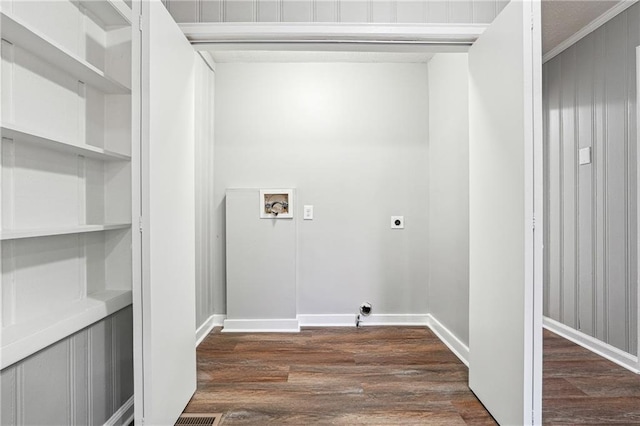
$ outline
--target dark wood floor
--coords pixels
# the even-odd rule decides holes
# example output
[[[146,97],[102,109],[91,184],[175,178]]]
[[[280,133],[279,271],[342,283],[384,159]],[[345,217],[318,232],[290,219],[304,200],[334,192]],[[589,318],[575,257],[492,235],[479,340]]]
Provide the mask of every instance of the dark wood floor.
[[[278,425],[357,424],[380,425],[482,425],[495,423],[467,387],[467,369],[439,340],[431,331],[423,327],[365,327],[360,329],[342,328],[305,329],[300,334],[222,334],[217,331],[209,335],[198,349],[198,389],[185,411],[190,412],[224,412],[221,425]]]
[[[613,424],[640,424],[640,375],[635,374],[565,339],[545,330],[544,335],[543,402],[543,420],[545,424],[555,425],[586,424],[608,425]]]
[[[223,334],[217,329],[207,337],[198,349],[198,389],[185,412],[224,412],[221,425],[260,425],[265,424],[314,425],[318,424],[421,425],[493,425],[494,421],[467,387],[467,369],[439,340],[430,330],[420,327],[366,327],[361,329],[345,328],[304,329],[300,334]],[[543,420],[545,424],[640,424],[640,377],[564,339],[545,330]]]

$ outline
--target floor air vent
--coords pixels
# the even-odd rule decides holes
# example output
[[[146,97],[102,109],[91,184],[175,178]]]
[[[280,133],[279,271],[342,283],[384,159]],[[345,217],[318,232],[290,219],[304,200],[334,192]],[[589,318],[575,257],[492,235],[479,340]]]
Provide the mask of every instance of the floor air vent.
[[[219,423],[221,417],[221,413],[183,413],[179,418],[175,424],[175,426],[217,426]]]

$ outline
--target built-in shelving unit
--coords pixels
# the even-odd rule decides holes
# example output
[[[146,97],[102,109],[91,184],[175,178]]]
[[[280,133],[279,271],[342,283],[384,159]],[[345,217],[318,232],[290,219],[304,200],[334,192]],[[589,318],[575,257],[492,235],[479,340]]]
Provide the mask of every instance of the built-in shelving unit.
[[[131,9],[124,1],[98,0],[81,0],[79,3],[102,21],[105,26],[109,27],[130,26],[132,21],[131,17],[132,13]]]
[[[61,152],[72,153],[90,158],[108,161],[117,160],[130,160],[131,156],[127,154],[123,154],[111,151],[85,144],[78,145],[52,139],[23,130],[17,128],[11,125],[3,125],[0,129],[2,138],[12,139],[12,141],[32,144],[45,148],[53,149]]]
[[[1,303],[0,368],[4,368],[131,304],[132,263],[131,94],[131,7],[121,0],[94,0],[42,2],[7,0],[1,4],[2,65],[0,69],[2,97],[0,133],[2,137],[0,185]]]
[[[130,228],[131,224],[109,224],[105,225],[80,225],[71,227],[51,228],[19,230],[4,231],[0,232],[0,240],[4,241],[31,238],[84,233],[97,232]]]
[[[29,26],[18,19],[2,13],[1,20],[3,38],[10,40],[22,48],[63,70],[87,84],[92,85],[106,93],[119,93],[123,94],[130,93],[130,89],[112,79],[99,69],[91,64],[75,55]]]

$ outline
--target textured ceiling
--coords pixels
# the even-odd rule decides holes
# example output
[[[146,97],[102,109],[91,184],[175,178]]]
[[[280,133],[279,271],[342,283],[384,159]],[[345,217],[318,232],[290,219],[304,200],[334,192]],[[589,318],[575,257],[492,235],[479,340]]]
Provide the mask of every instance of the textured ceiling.
[[[546,53],[594,20],[618,3],[618,0],[610,0],[606,1],[596,0],[542,0],[542,47],[543,53]]]

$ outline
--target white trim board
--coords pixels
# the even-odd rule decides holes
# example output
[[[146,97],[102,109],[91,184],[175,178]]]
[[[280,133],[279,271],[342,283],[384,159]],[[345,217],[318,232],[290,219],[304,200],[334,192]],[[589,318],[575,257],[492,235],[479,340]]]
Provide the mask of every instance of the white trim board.
[[[460,360],[465,366],[469,367],[469,347],[459,339],[447,328],[434,317],[430,314],[427,315],[428,325],[431,330]]]
[[[471,45],[488,26],[483,24],[461,24],[457,25],[443,24],[380,24],[294,23],[195,23],[181,24],[180,28],[191,43],[199,45],[214,45],[218,43],[340,43],[348,42],[369,43],[435,44],[458,45]]]
[[[266,332],[291,333],[296,333],[300,331],[299,321],[296,319],[225,319],[222,331],[224,333],[243,333]]]
[[[202,325],[197,328],[196,333],[196,346],[197,348],[207,335],[212,331],[214,327],[219,327],[223,326],[223,323],[226,318],[226,315],[220,315],[214,314],[209,317]]]
[[[374,314],[369,316],[361,316],[360,325],[363,326],[428,326],[427,314]],[[297,316],[299,322],[301,327],[355,327],[355,323],[357,314],[302,314]]]
[[[132,396],[104,423],[104,426],[128,426],[133,421],[134,415],[134,397]]]
[[[637,369],[640,370],[640,276],[636,277],[637,295],[637,303],[636,308],[638,312],[636,319],[637,325],[637,333],[636,350],[638,354],[637,365]],[[636,207],[638,223],[640,223],[640,168],[636,167],[636,172],[637,174],[636,179],[637,203]],[[640,46],[636,46],[636,87],[639,87],[640,79]],[[640,133],[637,132],[640,130],[640,108],[636,108],[636,144],[640,143]],[[640,266],[640,227],[637,227],[636,241],[637,247],[637,257],[636,261],[638,266]],[[637,164],[640,164],[640,150],[637,150]]]
[[[621,0],[621,1],[578,31],[562,42],[545,54],[543,56],[543,63],[547,62],[567,49],[591,33],[622,12],[635,4],[639,0]]]
[[[613,346],[601,341],[582,332],[576,330],[548,317],[543,317],[543,324],[544,328],[574,343],[583,347],[588,350],[613,362],[637,374],[640,374],[640,370],[638,367],[638,357],[629,354]]]

